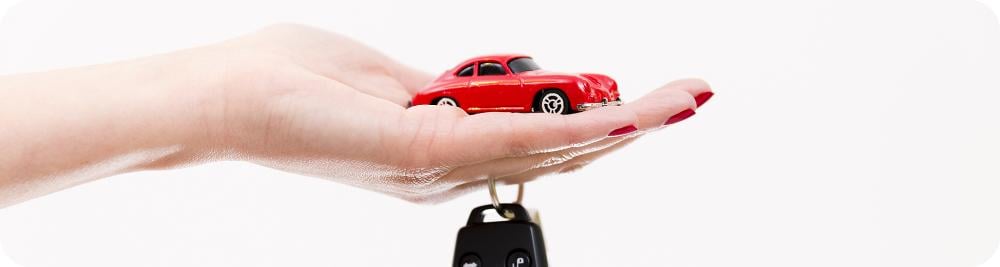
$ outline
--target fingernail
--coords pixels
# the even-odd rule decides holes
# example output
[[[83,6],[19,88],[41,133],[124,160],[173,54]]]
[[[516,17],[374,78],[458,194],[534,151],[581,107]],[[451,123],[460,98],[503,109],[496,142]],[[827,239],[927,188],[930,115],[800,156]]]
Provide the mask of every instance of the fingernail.
[[[695,97],[697,107],[701,106],[711,98],[714,94],[713,92],[705,92],[700,94]]]
[[[687,109],[670,117],[664,124],[664,125],[668,125],[676,123],[684,120],[694,115],[695,114],[694,110],[690,109]]]
[[[607,135],[611,137],[618,136],[626,134],[631,133],[637,130],[637,129],[634,125],[630,125],[620,128],[616,129],[612,131]]]

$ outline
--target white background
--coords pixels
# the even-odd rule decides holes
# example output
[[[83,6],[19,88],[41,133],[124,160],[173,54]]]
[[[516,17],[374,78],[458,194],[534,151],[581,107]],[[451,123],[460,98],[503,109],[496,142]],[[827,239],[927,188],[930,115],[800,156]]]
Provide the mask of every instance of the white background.
[[[701,76],[712,84],[718,94],[690,120],[656,133],[576,173],[550,177],[528,185],[527,205],[541,210],[551,265],[562,266],[974,266],[990,258],[1000,239],[1000,164],[1000,24],[987,7],[976,1],[659,1],[655,3],[554,1],[275,1],[264,3],[225,1],[29,0],[11,9],[0,24],[0,74],[106,62],[215,42],[276,22],[299,22],[347,34],[409,64],[436,74],[469,56],[495,52],[531,53],[548,70],[605,72],[619,81],[624,98],[637,97],[672,79]],[[417,205],[343,185],[236,162],[224,162],[171,171],[135,173],[109,178],[0,210],[0,243],[11,260],[27,266],[448,266],[455,236],[470,208],[487,202],[485,190],[438,206]]]

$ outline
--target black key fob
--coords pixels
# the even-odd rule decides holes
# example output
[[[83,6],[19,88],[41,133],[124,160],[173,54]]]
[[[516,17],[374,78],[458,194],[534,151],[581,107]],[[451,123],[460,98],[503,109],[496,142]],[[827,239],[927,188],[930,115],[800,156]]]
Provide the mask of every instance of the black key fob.
[[[489,222],[484,222],[484,212],[495,210],[493,205],[486,205],[478,207],[472,210],[466,226],[459,230],[453,262],[453,267],[547,267],[547,263],[544,244],[541,229],[538,225],[532,222],[525,208],[517,204],[500,204],[501,209],[510,212],[515,216],[507,221]]]

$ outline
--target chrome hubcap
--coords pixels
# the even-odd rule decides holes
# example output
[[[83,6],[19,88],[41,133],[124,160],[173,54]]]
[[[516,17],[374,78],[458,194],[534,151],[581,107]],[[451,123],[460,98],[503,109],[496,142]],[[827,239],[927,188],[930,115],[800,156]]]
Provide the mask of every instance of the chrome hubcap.
[[[563,113],[565,109],[566,104],[562,97],[557,93],[548,93],[543,96],[541,106],[542,112],[546,113],[557,114]]]
[[[442,106],[457,106],[457,104],[453,99],[449,98],[443,98],[439,100],[438,99],[437,105]]]

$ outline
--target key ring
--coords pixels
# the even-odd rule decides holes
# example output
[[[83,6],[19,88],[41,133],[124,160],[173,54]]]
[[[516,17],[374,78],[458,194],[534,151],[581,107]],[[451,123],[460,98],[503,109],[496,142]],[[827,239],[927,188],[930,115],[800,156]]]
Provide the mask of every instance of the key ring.
[[[515,217],[514,213],[508,210],[505,210],[501,207],[496,188],[496,182],[495,178],[491,177],[488,180],[488,186],[492,204],[497,213],[503,217],[507,219],[512,219]],[[516,200],[514,203],[520,204],[523,199],[524,186],[523,182],[518,185],[518,195]]]

